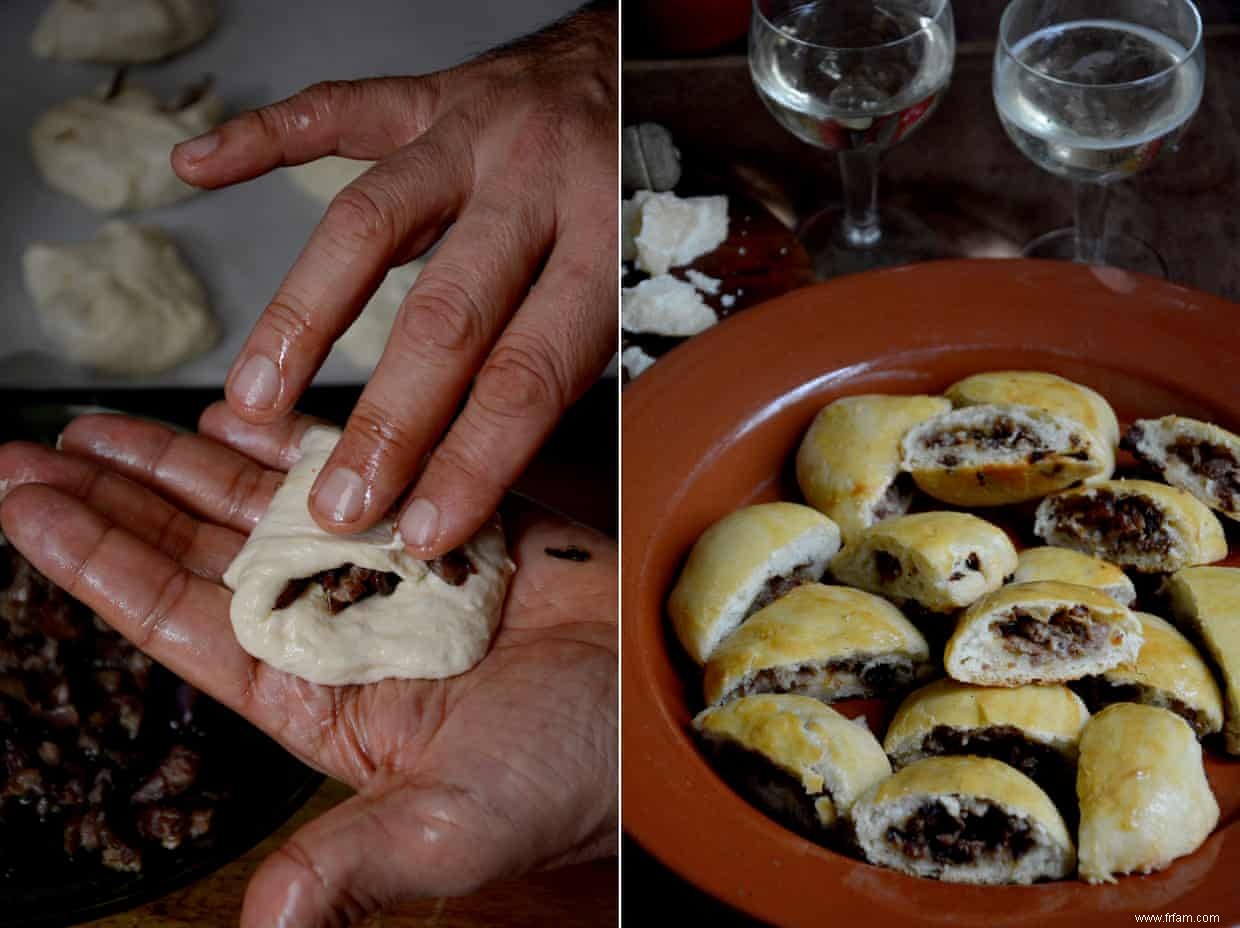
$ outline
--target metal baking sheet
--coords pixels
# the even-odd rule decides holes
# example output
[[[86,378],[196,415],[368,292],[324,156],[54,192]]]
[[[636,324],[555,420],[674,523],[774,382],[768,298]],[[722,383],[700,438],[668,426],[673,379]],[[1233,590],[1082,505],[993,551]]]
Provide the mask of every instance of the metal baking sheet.
[[[28,129],[40,113],[61,100],[88,92],[110,77],[106,66],[41,60],[30,53],[29,38],[46,3],[41,0],[8,0],[0,5],[0,201],[6,221],[0,224],[0,387],[89,389],[114,385],[219,387],[252,325],[295,258],[321,214],[321,208],[278,171],[237,187],[206,193],[172,206],[117,217],[164,226],[176,239],[186,259],[202,278],[226,333],[211,353],[163,374],[139,382],[102,375],[61,360],[41,331],[22,281],[20,256],[31,241],[85,241],[109,218],[45,186],[33,165],[28,148]],[[219,28],[200,45],[165,62],[132,68],[131,77],[165,96],[210,72],[231,113],[281,99],[318,80],[429,72],[459,63],[495,45],[537,29],[579,5],[578,0],[475,0],[469,3],[445,3],[440,0],[378,0],[282,2],[275,0],[216,0],[222,14]],[[319,374],[316,384],[361,383],[366,373],[334,354]]]

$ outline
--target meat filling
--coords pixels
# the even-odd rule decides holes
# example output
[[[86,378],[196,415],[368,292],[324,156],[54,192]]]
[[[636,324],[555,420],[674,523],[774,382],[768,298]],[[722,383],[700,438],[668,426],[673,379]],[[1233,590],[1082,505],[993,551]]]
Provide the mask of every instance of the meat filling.
[[[1058,498],[1054,502],[1053,515],[1057,532],[1081,544],[1091,546],[1095,540],[1110,551],[1128,551],[1145,554],[1167,554],[1173,542],[1162,511],[1152,501],[1137,495],[1118,496],[1105,490],[1097,490],[1092,492]]]
[[[915,484],[909,474],[901,473],[891,482],[883,494],[872,508],[872,516],[875,521],[880,521],[904,514],[908,511],[914,491]]]
[[[808,561],[794,566],[788,573],[771,577],[762,588],[753,601],[747,615],[751,615],[764,608],[800,585],[812,582],[817,579],[810,570],[811,565]]]
[[[880,698],[899,694],[910,688],[915,680],[915,669],[908,659],[877,661],[873,658],[853,658],[821,664],[808,664],[795,667],[781,667],[765,668],[743,682],[729,694],[729,699],[765,693],[798,693],[814,696],[820,695],[827,684],[834,684],[833,689],[856,695],[859,688],[867,698]]]
[[[325,592],[329,614],[335,615],[355,604],[375,595],[390,596],[403,579],[395,572],[371,570],[348,563],[339,567],[317,573],[309,577],[290,580],[277,598],[273,608],[279,610],[287,608],[313,586],[317,586]]]
[[[477,567],[474,563],[460,548],[449,551],[440,557],[427,561],[427,566],[439,579],[452,586],[461,586],[465,584],[470,576],[477,573]]]
[[[1112,683],[1099,675],[1076,681],[1071,685],[1093,713],[1108,705],[1119,702],[1132,702],[1162,707],[1184,718],[1199,736],[1204,735],[1207,723],[1199,711],[1180,700],[1153,688],[1131,683]]]
[[[1020,771],[1040,785],[1053,798],[1073,798],[1075,787],[1075,768],[1056,748],[1032,739],[1016,726],[997,725],[981,729],[962,729],[939,725],[924,736],[921,747],[922,752],[927,755],[972,755],[996,759]]]
[[[821,838],[824,827],[815,808],[816,796],[808,795],[800,780],[777,766],[762,754],[740,746],[732,742],[710,742],[707,746],[713,755],[718,769],[729,784],[748,800],[761,808],[786,827],[802,835]]]
[[[1213,491],[1220,505],[1229,511],[1236,511],[1240,497],[1240,464],[1230,449],[1222,445],[1180,437],[1166,449],[1168,455],[1178,458],[1190,469],[1204,480],[1214,482]]]
[[[902,564],[897,557],[888,552],[881,550],[875,550],[874,555],[875,570],[881,583],[890,584],[903,574]]]
[[[1019,607],[1009,611],[1006,618],[992,625],[995,631],[1003,640],[1003,647],[1011,653],[1028,656],[1035,664],[1051,658],[1078,658],[1101,649],[1108,642],[1111,629],[1106,624],[1087,621],[1090,613],[1083,607],[1078,605],[1058,608],[1045,623]]]
[[[1035,847],[1036,843],[1030,823],[1026,820],[1009,815],[998,806],[986,800],[973,800],[961,803],[958,811],[949,810],[943,803],[936,799],[926,801],[900,826],[890,826],[886,833],[886,839],[909,859],[926,859],[943,864],[970,864],[985,856],[1018,860]]]

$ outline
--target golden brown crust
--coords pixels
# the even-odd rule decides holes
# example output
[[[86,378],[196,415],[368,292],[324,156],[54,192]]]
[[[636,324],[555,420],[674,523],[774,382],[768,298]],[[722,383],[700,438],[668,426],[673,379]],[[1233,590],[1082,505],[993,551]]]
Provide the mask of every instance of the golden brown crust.
[[[1201,749],[1190,726],[1182,718],[1162,708],[1121,702],[1103,709],[1086,726],[1081,737],[1077,788],[1080,805],[1079,858],[1081,878],[1091,882],[1113,881],[1113,874],[1154,871],[1166,866],[1174,859],[1192,852],[1205,840],[1218,821],[1219,809],[1204,774]]]
[[[1171,614],[1178,624],[1202,644],[1219,670],[1224,692],[1225,708],[1224,742],[1229,754],[1240,754],[1240,569],[1220,567],[1193,567],[1179,571],[1168,581],[1166,589]]]
[[[1047,546],[1024,549],[1019,553],[1017,568],[1012,578],[1012,582],[1019,583],[1052,580],[1096,588],[1106,592],[1123,605],[1131,605],[1135,598],[1135,589],[1132,582],[1120,568],[1108,562],[1071,549]]]
[[[836,521],[846,539],[874,523],[874,509],[901,471],[900,441],[908,428],[951,409],[951,403],[942,397],[919,395],[886,395],[870,394],[842,398],[828,405],[819,412],[800,445],[796,459],[797,480],[809,503]]]

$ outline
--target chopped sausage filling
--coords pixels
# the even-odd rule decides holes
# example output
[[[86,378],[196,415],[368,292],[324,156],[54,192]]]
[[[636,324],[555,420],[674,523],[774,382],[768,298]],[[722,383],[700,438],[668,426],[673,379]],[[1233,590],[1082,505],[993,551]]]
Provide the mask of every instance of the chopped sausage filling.
[[[290,580],[277,598],[273,608],[279,610],[286,608],[297,600],[313,586],[318,586],[325,593],[329,613],[335,615],[355,604],[375,595],[390,596],[403,579],[395,572],[371,570],[348,563],[339,567],[317,573],[309,577]]]
[[[795,566],[787,573],[772,577],[767,581],[753,601],[748,612],[748,616],[764,608],[799,586],[807,583],[814,582],[818,578],[814,576],[809,561]]]
[[[1220,505],[1230,511],[1236,510],[1240,497],[1240,465],[1230,448],[1205,441],[1198,441],[1185,437],[1180,437],[1166,449],[1169,456],[1175,456],[1204,480],[1214,483],[1213,491]]]
[[[801,693],[818,697],[828,685],[833,690],[855,695],[860,688],[868,699],[896,695],[909,689],[915,681],[916,673],[912,662],[907,659],[884,660],[862,657],[817,664],[765,668],[740,684],[727,697],[736,698],[764,693]]]
[[[1029,821],[1008,814],[991,801],[977,799],[961,802],[958,810],[950,810],[938,799],[926,801],[899,826],[890,826],[886,833],[887,840],[910,859],[926,859],[943,864],[970,864],[985,856],[1018,860],[1035,847],[1036,842]]]
[[[1035,664],[1048,659],[1077,658],[1099,650],[1109,641],[1111,628],[1103,623],[1089,621],[1089,613],[1083,606],[1076,606],[1058,608],[1047,621],[1040,621],[1028,612],[1018,607],[1009,611],[1004,619],[995,623],[993,627],[1002,640],[1004,648],[1012,653],[1028,656]]]
[[[461,586],[465,584],[470,576],[477,573],[477,565],[459,548],[450,551],[440,557],[427,561],[427,567],[441,580],[453,586]]]
[[[1054,798],[1074,796],[1075,771],[1071,763],[1055,748],[1031,738],[1018,727],[1007,725],[996,725],[979,729],[963,729],[939,725],[924,736],[921,747],[922,752],[927,755],[972,755],[996,759],[1014,767],[1039,784]]]
[[[821,837],[823,826],[815,807],[815,801],[820,796],[808,794],[799,779],[777,766],[764,755],[731,742],[712,741],[707,745],[717,761],[717,768],[728,783],[746,798],[761,808],[785,826],[803,835]]]
[[[884,493],[874,505],[872,509],[872,516],[875,521],[880,521],[904,514],[908,511],[913,495],[915,485],[910,475],[906,473],[901,473],[890,483]]]
[[[876,550],[874,554],[875,569],[880,582],[887,584],[891,583],[900,577],[903,572],[902,564],[897,557],[886,551]]]
[[[1129,551],[1139,553],[1166,554],[1174,543],[1162,511],[1153,501],[1137,495],[1118,496],[1106,490],[1096,490],[1091,492],[1061,497],[1054,500],[1052,513],[1057,532],[1083,545],[1092,547],[1096,542],[1111,552]]]
[[[1208,724],[1199,711],[1180,700],[1154,688],[1132,683],[1114,683],[1100,676],[1093,676],[1074,682],[1072,687],[1086,703],[1092,713],[1108,705],[1119,702],[1134,702],[1162,707],[1184,718],[1199,736],[1205,735]]]

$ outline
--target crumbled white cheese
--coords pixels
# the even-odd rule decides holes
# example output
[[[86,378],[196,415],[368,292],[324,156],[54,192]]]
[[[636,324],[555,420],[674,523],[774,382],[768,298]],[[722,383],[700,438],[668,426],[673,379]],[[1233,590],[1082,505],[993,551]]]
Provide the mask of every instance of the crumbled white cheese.
[[[671,268],[685,265],[717,248],[728,236],[728,200],[726,196],[680,198],[669,192],[648,195],[640,205],[640,226],[635,235],[638,267],[653,275],[665,274]]]
[[[723,294],[720,299],[721,305],[725,308],[730,308],[735,304],[736,300],[735,295],[729,294]]]
[[[659,275],[643,281],[634,287],[622,289],[621,313],[622,328],[637,333],[648,333],[672,336],[691,336],[699,333],[717,323],[717,316],[703,301],[695,288],[690,284],[669,275]]]
[[[694,269],[690,269],[685,272],[686,279],[700,291],[714,295],[719,293],[721,283],[720,279],[713,278]]]
[[[650,190],[638,190],[632,197],[621,201],[621,253],[622,261],[634,261],[638,255],[635,239],[640,231],[642,222],[641,206],[652,194]]]
[[[739,255],[743,256],[747,254],[747,249],[743,246],[738,249],[738,251]]]
[[[630,378],[635,379],[655,363],[655,359],[649,355],[638,346],[630,346],[622,351],[621,361]]]

